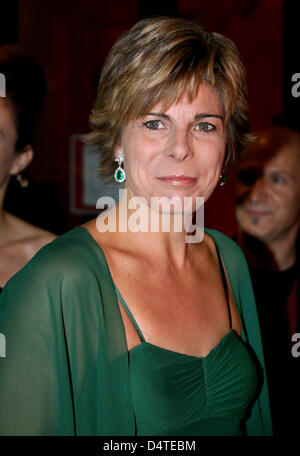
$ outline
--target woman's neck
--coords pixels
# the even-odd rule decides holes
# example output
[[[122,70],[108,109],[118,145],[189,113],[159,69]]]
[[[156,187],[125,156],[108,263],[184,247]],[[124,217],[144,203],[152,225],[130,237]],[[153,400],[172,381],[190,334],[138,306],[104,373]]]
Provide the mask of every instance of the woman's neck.
[[[100,232],[105,230],[118,233],[118,240],[125,249],[130,246],[141,253],[162,262],[166,261],[173,264],[177,269],[182,269],[186,263],[188,253],[194,243],[199,243],[203,239],[204,233],[200,226],[196,229],[192,222],[192,214],[184,214],[181,212],[174,213],[158,211],[147,204],[139,203],[133,209],[129,200],[125,194],[116,205],[98,216],[96,223],[98,231]]]

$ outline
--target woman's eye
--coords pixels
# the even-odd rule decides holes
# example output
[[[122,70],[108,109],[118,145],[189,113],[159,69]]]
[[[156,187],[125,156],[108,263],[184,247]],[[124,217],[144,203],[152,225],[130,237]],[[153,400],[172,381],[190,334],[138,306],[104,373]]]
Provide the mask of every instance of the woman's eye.
[[[152,121],[148,121],[143,124],[145,127],[151,130],[157,130],[164,127],[161,121],[159,120],[150,120]]]
[[[207,132],[211,131],[216,130],[216,127],[210,123],[206,122],[199,122],[195,127],[196,130],[201,131]]]

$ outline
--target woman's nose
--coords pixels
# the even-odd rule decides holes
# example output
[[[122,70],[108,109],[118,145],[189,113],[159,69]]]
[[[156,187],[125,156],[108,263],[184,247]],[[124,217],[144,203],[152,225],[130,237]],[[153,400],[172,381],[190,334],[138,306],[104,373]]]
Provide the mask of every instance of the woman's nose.
[[[171,139],[168,145],[168,157],[174,158],[176,161],[180,162],[186,159],[192,158],[193,154],[192,146],[191,141],[187,132],[181,131],[183,132],[177,132],[173,134]]]

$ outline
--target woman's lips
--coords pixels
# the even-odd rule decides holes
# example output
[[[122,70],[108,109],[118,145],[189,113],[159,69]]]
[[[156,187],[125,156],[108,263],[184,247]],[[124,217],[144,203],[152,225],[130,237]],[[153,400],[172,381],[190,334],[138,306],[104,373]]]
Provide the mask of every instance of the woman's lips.
[[[166,176],[158,177],[157,179],[164,183],[178,187],[184,187],[189,186],[193,184],[197,181],[197,179],[189,176],[183,175],[175,176],[177,175],[169,175],[171,176]]]

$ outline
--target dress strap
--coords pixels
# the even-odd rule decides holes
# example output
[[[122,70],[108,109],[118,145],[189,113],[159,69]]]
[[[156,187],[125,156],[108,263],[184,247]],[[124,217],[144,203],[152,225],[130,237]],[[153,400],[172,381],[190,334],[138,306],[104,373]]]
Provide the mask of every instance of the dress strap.
[[[232,319],[230,306],[228,292],[228,288],[225,273],[223,264],[222,259],[217,246],[216,247],[218,257],[221,274],[222,279],[225,293],[228,310],[229,316],[230,329],[232,329]]]
[[[140,338],[141,342],[145,342],[144,336],[143,335],[137,323],[127,305],[121,295],[118,289],[115,286],[115,289],[117,296],[119,299],[123,307],[132,323],[138,334]]]

